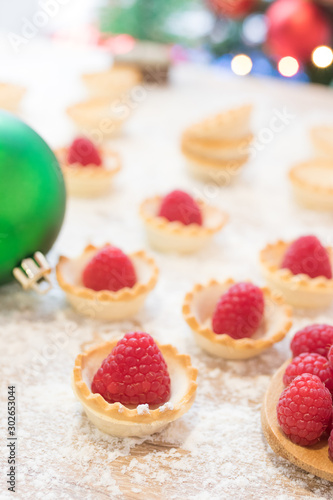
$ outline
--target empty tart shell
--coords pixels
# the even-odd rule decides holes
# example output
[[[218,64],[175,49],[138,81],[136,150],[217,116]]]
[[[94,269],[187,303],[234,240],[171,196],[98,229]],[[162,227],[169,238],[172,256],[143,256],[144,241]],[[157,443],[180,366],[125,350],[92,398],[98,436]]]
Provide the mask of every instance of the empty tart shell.
[[[18,85],[6,83],[2,82],[4,83],[0,83],[0,108],[13,112],[17,111],[22,100],[27,90],[23,87]]]
[[[91,387],[92,379],[104,360],[116,345],[117,339],[92,348],[86,352],[77,356],[72,378],[73,389],[75,394],[81,403],[90,421],[103,432],[117,437],[143,436],[150,435],[160,431],[171,422],[179,418],[191,408],[195,398],[197,385],[196,380],[198,371],[192,367],[190,357],[186,355],[179,354],[176,348],[171,345],[158,345],[167,364],[171,382],[171,392],[169,401],[162,406],[151,408],[147,405],[130,408],[118,402],[110,404],[99,394],[91,393]]]
[[[313,128],[310,132],[310,136],[314,147],[318,155],[322,157],[329,157],[333,160],[333,126],[318,126]]]
[[[305,274],[294,275],[289,269],[281,269],[280,267],[284,256],[288,248],[292,242],[286,242],[281,240],[273,244],[269,244],[260,252],[260,261],[263,273],[269,286],[283,295],[286,302],[294,307],[303,308],[321,308],[328,307],[333,299],[333,280],[322,277],[311,278]],[[329,254],[332,263],[332,248],[326,248]]]
[[[141,72],[135,68],[130,66],[122,65],[120,66],[116,66],[104,71],[86,74],[82,76],[82,80],[85,85],[92,95],[99,96],[118,96],[128,91],[135,86],[140,83],[142,79]]]
[[[298,164],[292,168],[289,174],[289,178],[292,184],[294,194],[297,202],[306,207],[311,209],[324,210],[333,210],[333,152],[332,159],[319,158],[306,162]]]
[[[80,131],[86,135],[93,135],[98,137],[101,141],[115,135],[119,134],[124,122],[128,117],[128,108],[124,112],[123,106],[119,106],[119,96],[99,96],[83,101],[79,102],[67,108],[67,113]]]
[[[216,334],[212,328],[212,317],[217,303],[222,294],[226,292],[235,282],[233,278],[221,283],[214,280],[210,281],[207,285],[196,284],[191,292],[186,295],[183,305],[183,315],[185,320],[191,328],[197,343],[201,348],[213,355],[228,359],[247,359],[257,356],[270,347],[283,339],[289,330],[292,324],[291,317],[291,308],[285,305],[280,295],[276,296],[267,288],[262,288],[265,301],[265,307],[263,320],[257,332],[250,338],[235,339],[226,334]]]
[[[55,153],[60,163],[64,177],[67,191],[70,195],[80,197],[96,197],[107,193],[110,189],[114,175],[120,171],[121,167],[121,162],[118,153],[106,148],[102,148],[100,152],[103,162],[102,166],[90,165],[83,166],[78,163],[68,164],[67,160],[68,152],[68,148],[59,148]]]
[[[140,214],[143,220],[150,245],[157,250],[164,252],[193,253],[205,246],[215,233],[222,229],[228,220],[228,215],[216,208],[206,204],[201,201],[197,201],[201,210],[203,221],[203,225],[193,224],[185,225],[177,221],[170,222],[166,218],[158,216],[159,209],[162,202],[162,197],[158,196],[145,200],[141,205],[140,210]]]
[[[56,275],[59,284],[66,294],[68,300],[72,306],[79,314],[98,319],[113,321],[122,320],[131,317],[137,313],[142,306],[148,294],[156,286],[158,275],[158,269],[153,259],[148,256],[143,250],[129,255],[135,269],[137,277],[137,282],[132,288],[124,287],[116,292],[105,290],[97,291],[84,287],[82,280],[82,273],[89,261],[93,258],[97,251],[104,247],[98,248],[92,245],[88,245],[79,257],[71,259],[61,256],[56,267]]]

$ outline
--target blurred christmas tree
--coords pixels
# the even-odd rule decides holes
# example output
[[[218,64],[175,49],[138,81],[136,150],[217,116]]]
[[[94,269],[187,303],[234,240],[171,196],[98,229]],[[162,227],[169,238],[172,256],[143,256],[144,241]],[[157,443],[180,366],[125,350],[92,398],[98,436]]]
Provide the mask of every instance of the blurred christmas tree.
[[[102,32],[113,34],[129,34],[138,40],[147,40],[165,43],[180,43],[185,47],[194,47],[209,51],[215,63],[227,68],[240,75],[250,74],[260,74],[284,77],[333,85],[333,53],[331,48],[333,35],[333,0],[181,0],[109,0],[101,12],[100,28]]]

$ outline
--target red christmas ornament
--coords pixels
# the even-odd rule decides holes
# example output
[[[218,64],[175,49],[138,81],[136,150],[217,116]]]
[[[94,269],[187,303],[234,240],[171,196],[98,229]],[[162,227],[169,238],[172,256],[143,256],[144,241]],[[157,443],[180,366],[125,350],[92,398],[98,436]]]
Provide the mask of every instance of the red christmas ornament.
[[[243,17],[247,15],[254,7],[258,0],[207,0],[210,7],[218,16],[222,16],[227,17],[233,19],[238,19]]]
[[[330,26],[328,21],[318,6],[311,2],[306,0],[278,0],[271,5],[267,11],[268,30],[267,37],[267,48],[274,57],[279,58],[290,56],[304,62],[310,59],[312,51],[318,46],[328,44],[330,40]]]

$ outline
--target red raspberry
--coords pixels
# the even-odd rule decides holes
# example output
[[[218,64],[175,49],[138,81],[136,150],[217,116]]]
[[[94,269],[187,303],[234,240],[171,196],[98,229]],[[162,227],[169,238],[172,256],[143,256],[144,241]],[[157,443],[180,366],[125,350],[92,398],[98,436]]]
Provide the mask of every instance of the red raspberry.
[[[100,155],[98,151],[92,142],[88,139],[84,137],[79,137],[74,140],[70,146],[68,152],[68,156],[67,160],[69,164],[79,163],[83,166],[91,165],[100,166],[102,162]]]
[[[327,357],[328,359],[328,363],[331,369],[333,369],[333,344],[329,349]]]
[[[333,370],[329,366],[327,358],[324,357],[316,353],[303,353],[293,359],[286,369],[283,379],[283,383],[287,386],[298,376],[304,373],[309,373],[318,376],[320,379],[330,391],[333,392]]]
[[[326,429],[330,421],[332,414],[332,400],[330,392],[316,375],[306,373],[296,377],[287,388],[285,388],[280,397],[277,407],[277,416],[279,424],[284,432],[294,443],[305,446],[309,446],[316,443]]]
[[[328,442],[328,451],[329,457],[333,462],[333,430],[332,430],[329,437]]]
[[[313,324],[315,325],[310,325],[301,330],[296,333],[291,342],[290,346],[294,357],[304,352],[316,353],[321,355],[327,357],[330,346],[333,345],[333,327],[325,324]]]
[[[315,278],[319,276],[323,276],[329,279],[332,279],[332,269],[330,259],[327,251],[315,236],[305,236],[298,239],[291,244],[287,250],[284,256],[281,267],[289,269],[294,275],[301,274],[306,274],[311,278]]]
[[[194,224],[202,225],[202,216],[200,207],[194,199],[190,195],[183,191],[179,190],[175,190],[165,196],[162,201],[158,215],[165,218],[171,222],[174,221],[178,221],[185,225]]]
[[[119,402],[125,405],[137,405],[141,404],[160,405],[168,401],[170,394],[170,379],[167,366],[161,352],[151,336],[149,334],[141,332],[135,332],[133,333],[127,333],[117,344],[104,361],[94,376],[91,388],[92,392],[101,394],[105,400],[110,403]]]
[[[213,331],[217,334],[226,334],[233,338],[238,339],[252,336],[258,328],[262,320],[264,309],[264,297],[260,288],[250,283],[239,283],[230,287],[228,291],[221,296],[215,308],[212,320]]]
[[[135,269],[130,259],[119,249],[108,245],[97,252],[85,268],[82,275],[82,280],[85,287],[98,291],[103,290],[117,291],[125,287],[132,288],[136,283],[137,279]]]

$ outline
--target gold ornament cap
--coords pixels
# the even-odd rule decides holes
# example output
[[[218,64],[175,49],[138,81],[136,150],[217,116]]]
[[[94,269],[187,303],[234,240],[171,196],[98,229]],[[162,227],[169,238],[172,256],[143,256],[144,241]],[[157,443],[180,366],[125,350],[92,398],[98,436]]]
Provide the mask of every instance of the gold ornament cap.
[[[48,275],[50,274],[51,268],[45,257],[41,252],[38,251],[34,253],[33,258],[27,258],[22,261],[20,266],[13,269],[13,274],[16,279],[22,286],[25,290],[32,289],[41,294],[46,294],[52,288],[52,284]]]

